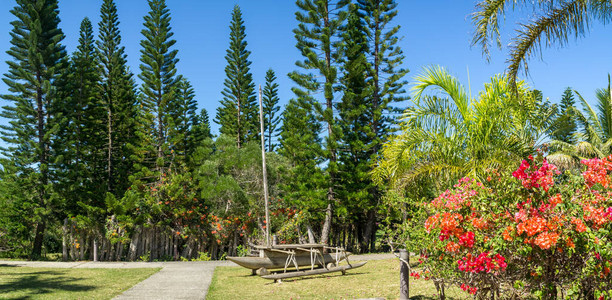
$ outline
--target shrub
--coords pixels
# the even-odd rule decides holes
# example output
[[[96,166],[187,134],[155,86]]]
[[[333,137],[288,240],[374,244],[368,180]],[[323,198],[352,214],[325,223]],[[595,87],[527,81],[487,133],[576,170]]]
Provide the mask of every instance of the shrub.
[[[609,173],[612,169],[612,158],[584,160],[586,170],[579,176],[569,173],[561,174],[538,152],[537,157],[528,157],[513,173],[491,170],[482,182],[467,178],[461,179],[453,188],[446,191],[424,206],[431,213],[424,225],[427,233],[424,239],[427,251],[423,252],[421,260],[425,265],[423,274],[413,275],[455,285],[478,298],[531,298],[554,299],[559,296],[571,298],[603,299],[612,297],[612,242],[612,186]]]

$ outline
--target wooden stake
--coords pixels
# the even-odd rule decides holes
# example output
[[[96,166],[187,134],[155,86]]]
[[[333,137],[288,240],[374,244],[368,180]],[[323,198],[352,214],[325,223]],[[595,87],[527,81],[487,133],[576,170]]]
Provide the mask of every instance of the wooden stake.
[[[409,252],[405,249],[399,249],[400,257],[400,300],[409,300],[409,271],[410,273],[409,264]]]
[[[266,236],[266,246],[270,247],[270,230],[269,207],[268,189],[267,182],[266,157],[265,152],[264,120],[263,114],[262,91],[260,84],[259,89],[259,103],[260,121],[261,135],[262,157],[263,176],[264,196],[265,204]]]

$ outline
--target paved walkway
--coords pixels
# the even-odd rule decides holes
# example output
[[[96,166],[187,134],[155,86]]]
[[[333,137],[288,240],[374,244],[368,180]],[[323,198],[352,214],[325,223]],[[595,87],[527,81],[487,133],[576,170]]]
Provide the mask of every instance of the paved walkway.
[[[216,266],[237,266],[233,263],[228,261],[190,262],[40,262],[18,261],[4,261],[0,260],[0,266],[13,266],[47,268],[162,268],[161,270],[143,281],[137,284],[122,294],[115,298],[120,300],[129,299],[205,299]]]
[[[216,266],[237,266],[233,263],[228,261],[190,262],[40,262],[18,261],[4,261],[0,260],[0,266],[15,266],[49,268],[162,268],[161,270],[147,279],[137,284],[125,292],[114,299],[120,300],[131,299],[205,299]],[[354,255],[350,256],[351,261],[388,259],[395,258],[394,254],[366,254],[364,255]]]

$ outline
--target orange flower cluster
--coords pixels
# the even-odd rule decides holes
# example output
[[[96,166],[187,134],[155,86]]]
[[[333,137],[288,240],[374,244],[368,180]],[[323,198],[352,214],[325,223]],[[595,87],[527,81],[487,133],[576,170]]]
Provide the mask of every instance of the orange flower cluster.
[[[610,179],[607,175],[607,171],[612,171],[612,154],[611,156],[601,159],[593,158],[595,159],[582,160],[582,163],[587,166],[587,170],[582,173],[586,183],[589,188],[593,186],[598,183],[606,188],[610,187]]]
[[[547,220],[539,216],[535,216],[526,220],[526,221],[522,222],[517,225],[517,234],[521,234],[524,232],[526,232],[528,236],[532,236],[545,230],[548,228],[547,224],[548,224]]]
[[[491,226],[490,225],[488,221],[483,218],[477,217],[472,217],[471,219],[471,223],[474,228],[482,230],[486,229]]]
[[[587,229],[586,225],[584,224],[582,220],[574,217],[571,222],[572,224],[576,225],[576,231],[577,231],[581,233],[586,231]]]
[[[559,234],[558,233],[550,232],[543,232],[535,239],[534,244],[545,250],[550,248],[556,244],[559,238]]]
[[[502,235],[503,239],[507,241],[511,241],[513,240],[512,233],[514,232],[514,228],[511,226],[507,226]]]
[[[459,224],[464,219],[462,215],[457,213],[445,213],[441,214],[436,214],[428,218],[425,223],[425,228],[428,233],[435,228],[440,228],[442,232],[457,235],[462,234],[463,230],[459,228]]]

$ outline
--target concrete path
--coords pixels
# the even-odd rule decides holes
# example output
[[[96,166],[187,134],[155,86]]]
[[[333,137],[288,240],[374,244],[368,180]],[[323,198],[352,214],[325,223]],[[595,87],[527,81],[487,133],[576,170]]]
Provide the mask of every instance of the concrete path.
[[[228,261],[190,262],[40,262],[18,261],[4,261],[0,260],[0,266],[38,267],[39,268],[162,268],[160,271],[129,289],[114,299],[124,300],[125,299],[205,299],[216,266],[237,266],[233,263]]]
[[[133,299],[205,299],[213,274],[215,267],[220,266],[236,266],[232,263],[227,261],[213,261],[209,262],[171,262],[163,263],[163,269],[128,290],[121,295],[115,298],[116,300]]]
[[[14,266],[29,267],[52,268],[162,268],[160,271],[129,289],[122,294],[114,298],[115,300],[136,299],[205,299],[216,266],[237,266],[233,263],[228,261],[190,262],[40,262],[18,261],[4,261],[0,260],[0,266]],[[395,258],[395,255],[390,254],[374,254],[354,255],[350,256],[351,261],[374,260]]]

